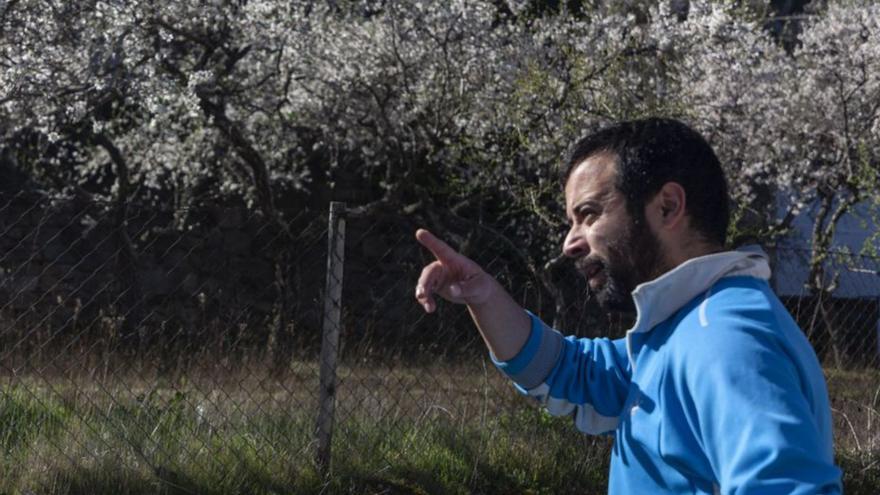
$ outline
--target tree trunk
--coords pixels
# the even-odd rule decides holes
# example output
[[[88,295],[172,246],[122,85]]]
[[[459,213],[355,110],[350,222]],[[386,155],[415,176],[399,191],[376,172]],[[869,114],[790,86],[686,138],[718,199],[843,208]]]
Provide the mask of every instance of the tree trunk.
[[[122,328],[120,334],[123,346],[142,352],[148,337],[144,324],[141,305],[144,298],[138,274],[138,261],[136,251],[127,230],[127,219],[130,190],[129,171],[125,158],[112,141],[104,133],[93,136],[94,142],[108,152],[115,169],[118,188],[113,207],[114,211],[113,215],[117,250],[116,254],[117,270],[120,285],[119,292],[122,303]]]

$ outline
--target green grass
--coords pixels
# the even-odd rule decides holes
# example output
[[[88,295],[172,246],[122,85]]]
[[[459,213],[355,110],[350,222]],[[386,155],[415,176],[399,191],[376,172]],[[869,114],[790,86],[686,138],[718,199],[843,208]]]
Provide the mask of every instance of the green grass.
[[[572,434],[571,421],[549,417],[536,409],[523,408],[514,413],[495,415],[481,424],[453,425],[442,417],[420,422],[406,422],[402,424],[359,424],[355,433],[349,428],[343,428],[347,446],[337,449],[340,455],[333,461],[337,467],[335,486],[343,492],[346,486],[354,487],[368,481],[377,486],[393,486],[403,493],[605,493],[610,443],[607,439],[598,439]]]
[[[90,494],[94,493],[237,494],[328,493],[603,493],[607,468],[608,441],[573,435],[568,421],[552,419],[530,408],[468,425],[449,420],[446,416],[376,420],[372,418],[352,418],[336,425],[331,476],[322,478],[312,463],[312,416],[301,411],[268,412],[260,416],[238,416],[232,411],[215,426],[206,424],[181,392],[164,401],[149,397],[106,406],[84,405],[78,407],[24,392],[16,386],[0,395],[2,447],[6,453],[0,493]]]
[[[250,371],[245,377],[195,376],[171,383],[142,376],[97,382],[80,378],[15,378],[0,387],[0,494],[301,494],[405,494],[606,493],[610,440],[577,434],[568,418],[552,418],[516,396],[494,370],[460,367],[443,369],[389,368],[380,372],[342,368],[331,472],[324,478],[313,462],[315,421],[312,372],[301,368],[294,378],[269,378]],[[839,463],[844,470],[846,493],[876,495],[880,486],[880,417],[876,417],[878,380],[871,373],[829,372],[829,386],[834,399]]]

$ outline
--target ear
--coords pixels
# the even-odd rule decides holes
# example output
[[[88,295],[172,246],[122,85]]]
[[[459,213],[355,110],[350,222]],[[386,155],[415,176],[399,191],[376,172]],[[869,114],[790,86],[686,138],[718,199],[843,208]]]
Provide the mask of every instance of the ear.
[[[667,182],[661,188],[655,196],[650,200],[646,206],[646,216],[649,218],[656,228],[668,230],[676,228],[682,225],[686,216],[686,195],[682,186],[676,182]]]

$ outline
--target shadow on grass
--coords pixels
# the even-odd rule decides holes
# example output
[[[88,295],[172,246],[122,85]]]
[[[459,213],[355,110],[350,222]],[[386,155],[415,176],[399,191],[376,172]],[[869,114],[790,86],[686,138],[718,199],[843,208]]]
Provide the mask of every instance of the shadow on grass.
[[[54,495],[88,495],[103,494],[126,495],[204,495],[249,494],[276,495],[295,493],[294,487],[288,484],[283,484],[257,476],[249,476],[244,472],[236,472],[236,476],[243,475],[232,486],[212,483],[206,480],[198,480],[186,474],[162,468],[155,469],[152,474],[136,470],[126,469],[108,462],[100,465],[87,467],[79,466],[56,471],[52,477],[29,491],[37,493],[50,493]],[[29,492],[26,488],[23,493]]]
[[[481,424],[456,424],[435,419],[425,422],[348,423],[341,428],[339,437],[344,438],[345,445],[340,445],[334,458],[334,476],[330,483],[334,493],[445,494],[501,494],[514,493],[547,494],[604,493],[607,489],[607,474],[610,443],[608,439],[587,437],[576,432],[568,418],[553,418],[534,408],[525,408],[512,414],[494,415]],[[363,491],[344,491],[359,484]]]

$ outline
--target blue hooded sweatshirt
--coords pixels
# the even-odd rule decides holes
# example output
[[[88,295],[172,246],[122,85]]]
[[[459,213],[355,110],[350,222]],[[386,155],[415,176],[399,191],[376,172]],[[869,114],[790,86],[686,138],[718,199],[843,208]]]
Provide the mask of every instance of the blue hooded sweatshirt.
[[[765,255],[760,250],[719,253],[692,259],[658,278],[637,287],[633,294],[638,316],[634,326],[621,340],[565,338],[532,314],[532,333],[521,351],[507,362],[492,361],[511,378],[521,392],[537,398],[552,415],[571,415],[578,430],[592,434],[610,433],[615,436],[609,481],[610,494],[833,494],[841,492],[841,471],[834,465],[830,406],[822,370],[811,345],[766,282],[771,273]]]

